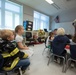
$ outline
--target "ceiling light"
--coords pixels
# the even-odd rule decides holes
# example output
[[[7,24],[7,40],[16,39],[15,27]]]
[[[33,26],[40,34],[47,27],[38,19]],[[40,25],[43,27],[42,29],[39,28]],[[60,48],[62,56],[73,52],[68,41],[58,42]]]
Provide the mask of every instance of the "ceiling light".
[[[51,4],[55,3],[51,0],[44,0],[46,1],[50,4]]]

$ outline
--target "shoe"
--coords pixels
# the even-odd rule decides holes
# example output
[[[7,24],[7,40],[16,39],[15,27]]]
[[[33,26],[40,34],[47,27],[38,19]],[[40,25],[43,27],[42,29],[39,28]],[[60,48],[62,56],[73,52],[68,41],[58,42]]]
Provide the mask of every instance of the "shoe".
[[[75,67],[74,63],[71,63],[71,68],[74,68]]]
[[[19,71],[19,69],[15,69],[14,72],[14,73],[18,73]]]
[[[57,61],[58,64],[60,64],[60,58],[58,58]]]
[[[24,74],[26,71],[27,70],[22,70],[22,74]]]
[[[26,71],[26,70],[22,70],[22,73],[23,75]],[[21,72],[20,72],[18,70],[17,75],[22,75],[20,74]]]

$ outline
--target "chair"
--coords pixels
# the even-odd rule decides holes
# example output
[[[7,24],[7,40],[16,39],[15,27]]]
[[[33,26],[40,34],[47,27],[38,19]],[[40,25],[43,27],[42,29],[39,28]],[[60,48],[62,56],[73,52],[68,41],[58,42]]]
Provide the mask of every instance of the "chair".
[[[60,47],[60,44],[59,47],[54,45],[53,43],[52,46],[52,53],[51,53],[47,64],[48,66],[50,62],[51,61],[49,60],[54,61],[54,57],[57,57],[63,59],[63,60],[62,64],[63,62],[62,72],[66,72],[65,61],[66,63],[67,55],[66,54],[64,55],[57,54],[60,53],[58,52],[62,50],[63,51]],[[50,59],[51,57],[52,59],[53,60]],[[63,44],[62,42],[61,44]],[[63,47],[63,49],[64,49],[64,48]],[[60,50],[59,51],[59,49],[60,49]]]
[[[26,32],[26,41],[29,41],[28,45],[33,45],[34,47],[34,43],[31,43],[35,41],[34,40],[32,37],[32,33],[30,32]]]
[[[68,69],[71,61],[72,61],[76,62],[76,44],[72,45],[70,45],[70,57],[67,61],[66,70]]]
[[[52,57],[52,61],[54,61],[54,57],[56,56],[56,57],[64,59],[63,60],[63,65],[62,72],[66,72],[65,64],[66,60],[64,56],[60,56],[53,53],[52,53],[49,58],[47,65],[49,65],[50,61],[51,56]]]
[[[47,38],[45,38],[45,42],[43,43],[45,43],[45,47],[42,53],[42,56],[47,48],[48,50],[51,49],[47,46],[46,45]]]

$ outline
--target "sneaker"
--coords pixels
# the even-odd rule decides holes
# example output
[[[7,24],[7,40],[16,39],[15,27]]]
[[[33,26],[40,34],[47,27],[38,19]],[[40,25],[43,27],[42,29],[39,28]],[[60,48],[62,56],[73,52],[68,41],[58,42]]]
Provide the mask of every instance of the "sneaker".
[[[24,74],[26,71],[27,70],[22,70],[22,74]],[[18,70],[17,75],[21,75],[19,71]]]
[[[58,58],[57,61],[58,64],[60,64],[60,58]]]
[[[74,68],[75,67],[74,63],[71,63],[71,68]]]
[[[24,74],[26,71],[27,70],[22,70],[22,74]]]

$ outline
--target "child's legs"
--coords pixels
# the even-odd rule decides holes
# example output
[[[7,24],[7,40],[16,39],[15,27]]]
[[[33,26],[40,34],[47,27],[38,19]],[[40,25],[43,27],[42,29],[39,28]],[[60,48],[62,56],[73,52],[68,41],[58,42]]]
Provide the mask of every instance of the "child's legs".
[[[32,48],[29,48],[29,50],[20,50],[23,52],[27,54],[28,54],[29,58],[30,57],[34,54],[34,52]]]
[[[21,67],[19,66],[23,67],[20,69],[24,70],[28,69],[27,68],[30,64],[30,62],[28,58],[26,59],[21,59],[16,66],[17,67]]]

